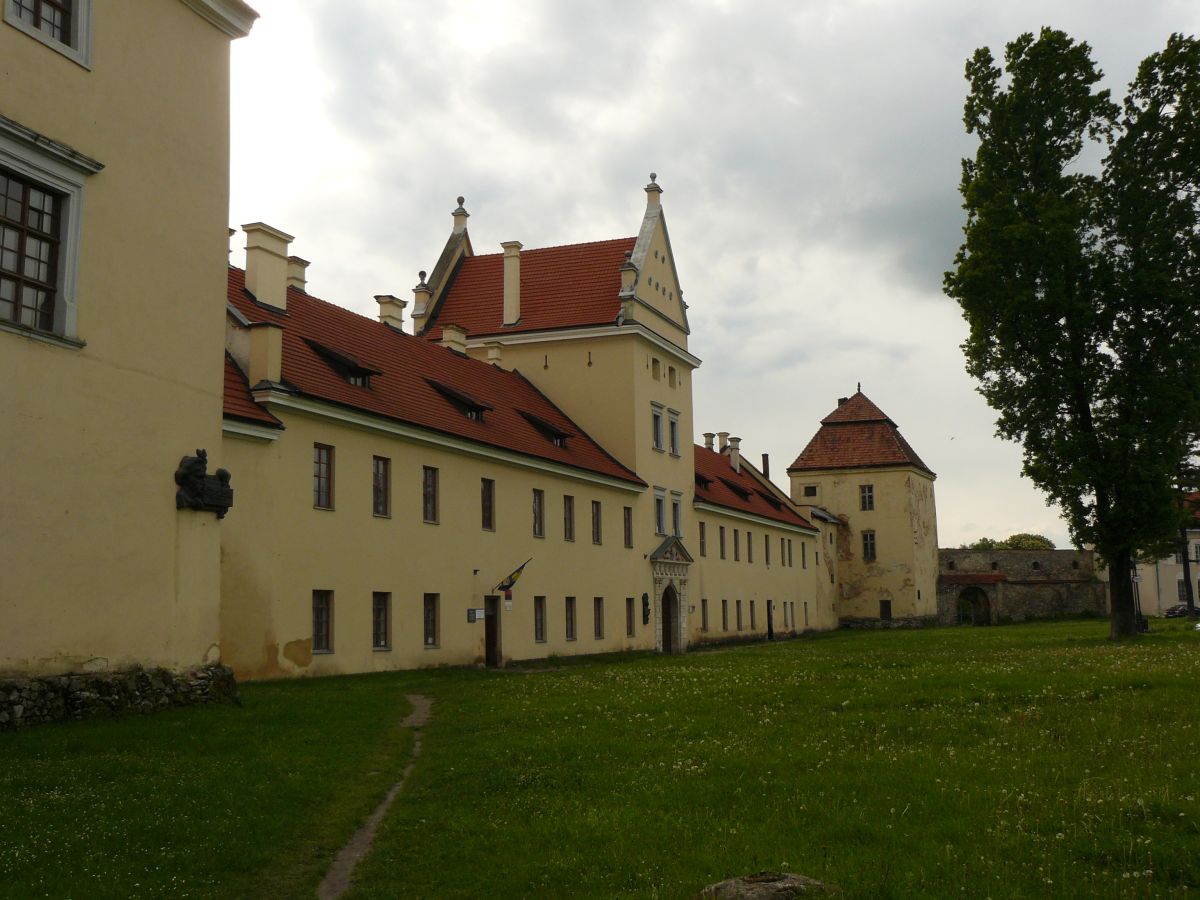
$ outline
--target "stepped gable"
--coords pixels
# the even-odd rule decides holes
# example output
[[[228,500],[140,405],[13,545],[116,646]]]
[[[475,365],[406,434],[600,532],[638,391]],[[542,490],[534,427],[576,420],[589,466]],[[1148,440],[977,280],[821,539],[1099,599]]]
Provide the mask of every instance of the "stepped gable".
[[[266,409],[254,401],[247,378],[227,351],[225,358],[223,402],[223,417],[274,427],[282,427],[282,423]]]
[[[433,342],[441,339],[441,322],[450,322],[465,328],[471,337],[569,328],[614,323],[620,308],[621,268],[627,254],[633,250],[636,238],[627,238],[527,250],[520,252],[520,319],[515,325],[503,326],[503,253],[464,257],[451,277],[451,281],[422,337]]]
[[[285,387],[299,395],[374,416],[641,485],[645,485],[637,475],[619,463],[521,375],[467,357],[319,299],[295,287],[288,287],[286,312],[258,303],[244,287],[244,270],[230,266],[227,300],[250,322],[267,321],[282,326],[282,380]],[[368,387],[351,384],[338,364],[371,373]],[[468,418],[467,407],[477,408],[480,419]]]
[[[822,427],[788,469],[789,472],[860,468],[911,466],[936,477],[901,435],[895,423],[859,390],[852,397],[839,401],[838,407],[822,420]]]
[[[695,496],[699,501],[795,526],[814,529],[810,522],[793,509],[790,503],[770,493],[748,471],[751,467],[742,459],[740,472],[734,472],[728,455],[695,444],[694,448],[695,468]]]

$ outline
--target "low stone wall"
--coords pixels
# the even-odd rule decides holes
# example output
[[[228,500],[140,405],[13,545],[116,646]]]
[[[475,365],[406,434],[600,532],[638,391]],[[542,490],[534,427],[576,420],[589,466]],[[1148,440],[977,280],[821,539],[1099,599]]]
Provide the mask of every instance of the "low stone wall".
[[[33,725],[129,712],[150,713],[164,708],[210,703],[237,702],[237,686],[232,669],[222,665],[210,665],[183,672],[176,672],[161,668],[131,670],[107,673],[73,674],[27,678],[0,678],[0,730],[9,730]]]
[[[878,618],[843,616],[838,619],[838,628],[857,629],[916,629],[938,625],[937,617],[930,616],[922,617],[898,617],[886,620]]]

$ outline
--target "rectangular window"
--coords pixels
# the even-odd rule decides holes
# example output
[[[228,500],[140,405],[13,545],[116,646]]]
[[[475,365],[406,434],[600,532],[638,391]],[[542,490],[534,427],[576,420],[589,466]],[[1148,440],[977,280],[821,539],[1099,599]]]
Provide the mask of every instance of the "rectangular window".
[[[601,501],[595,500],[591,502],[592,540],[594,544],[602,544],[602,520]]]
[[[750,608],[750,630],[753,631],[757,630],[756,611],[756,600],[751,600],[749,604]]]
[[[628,548],[633,548],[633,511],[631,507],[625,506],[623,512],[624,547]]]
[[[802,568],[807,569],[807,555],[806,551],[807,545],[802,542]],[[791,565],[792,543],[789,538],[788,543],[789,566]]]
[[[532,489],[532,530],[533,536],[539,538],[544,537],[544,491],[541,489]]]
[[[576,640],[576,622],[575,618],[576,608],[576,597],[565,597],[565,633],[567,641],[572,641]]]
[[[676,497],[672,497],[672,534],[678,537],[682,537],[682,524],[681,520],[682,516],[682,507],[681,500]]]
[[[1177,596],[1179,602],[1186,602],[1186,582],[1181,579],[1177,581]]]
[[[635,637],[635,598],[631,597],[626,597],[626,633],[628,637]]]
[[[92,0],[3,0],[3,18],[10,24],[86,68],[90,67],[90,24]]]
[[[743,631],[742,599],[738,599],[736,602],[736,627],[738,631]]]
[[[804,601],[803,607],[804,623],[805,628],[809,627],[809,621],[808,602]],[[793,616],[794,619],[794,613]]]
[[[657,408],[652,410],[652,445],[655,450],[663,450],[663,433],[662,412]]]
[[[312,649],[314,653],[333,653],[332,636],[332,618],[333,590],[313,590],[312,595]]]
[[[423,634],[424,646],[428,648],[437,647],[439,638],[439,605],[440,595],[435,593],[426,593],[423,597]]]
[[[748,564],[753,564],[753,539],[751,531],[747,530],[746,533],[746,542],[747,560]]]
[[[733,531],[733,555],[734,561],[740,561],[740,536],[739,529],[734,528]]]
[[[659,494],[654,498],[655,510],[655,533],[659,535],[666,535],[665,495]]]
[[[860,495],[860,510],[867,511],[874,509],[873,484],[859,485]]]
[[[701,598],[701,630],[706,633],[709,629],[708,606],[708,602],[707,598]]]
[[[61,210],[60,198],[32,182],[0,170],[0,320],[10,321],[36,330],[50,332],[55,330],[55,312],[59,267],[58,263]]]
[[[333,509],[333,469],[334,447],[317,443],[314,447],[314,508]]]
[[[726,632],[729,630],[728,601],[724,597],[721,601],[721,608],[722,630]]]
[[[491,531],[495,531],[495,480],[487,478],[481,478],[481,529]]]
[[[575,539],[575,522],[574,499],[573,495],[563,495],[563,532],[564,540],[573,542]]]
[[[803,489],[803,496],[807,498],[815,498],[817,495],[817,485],[805,485]]]
[[[872,561],[876,559],[876,545],[875,532],[871,530],[862,531],[862,552],[864,561]]]
[[[372,495],[373,501],[373,515],[381,517],[390,517],[390,459],[374,455],[373,460]]]
[[[595,597],[593,602],[594,616],[594,639],[601,640],[604,636],[604,601],[603,597]]]
[[[780,564],[783,566],[788,566],[786,547],[786,539],[781,536],[780,539]]]
[[[721,525],[719,527],[719,555],[721,559],[726,559],[726,533],[725,526]]]
[[[423,470],[423,520],[428,523],[437,523],[439,514],[438,487],[439,473],[437,468],[425,466]]]
[[[671,412],[669,415],[668,429],[669,443],[669,452],[674,456],[679,456],[679,425],[676,413]]]
[[[771,563],[771,542],[769,534],[764,534],[764,563],[769,567]]]
[[[705,557],[707,548],[706,543],[706,524],[702,521],[698,523],[699,527],[699,554],[701,557]]]
[[[372,597],[372,620],[373,628],[372,647],[376,650],[387,650],[391,648],[391,594],[387,592],[373,592]]]
[[[535,642],[542,643],[546,641],[546,598],[543,596],[534,596],[534,616]]]

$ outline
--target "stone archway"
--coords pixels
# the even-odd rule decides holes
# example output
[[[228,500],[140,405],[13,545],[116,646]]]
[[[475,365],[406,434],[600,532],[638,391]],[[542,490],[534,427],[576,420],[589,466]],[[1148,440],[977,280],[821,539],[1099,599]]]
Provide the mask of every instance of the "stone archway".
[[[977,587],[968,587],[961,592],[957,599],[957,618],[958,624],[967,624],[980,626],[992,624],[991,603],[986,592]]]

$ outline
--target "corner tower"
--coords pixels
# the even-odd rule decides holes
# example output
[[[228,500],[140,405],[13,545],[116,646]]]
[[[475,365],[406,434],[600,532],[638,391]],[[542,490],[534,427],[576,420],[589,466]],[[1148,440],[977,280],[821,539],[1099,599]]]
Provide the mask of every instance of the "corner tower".
[[[823,509],[837,518],[839,531],[837,567],[840,595],[835,602],[840,622],[923,618],[936,614],[937,541],[934,474],[902,436],[894,422],[859,390],[851,397],[839,399],[837,408],[822,420],[820,429],[788,469],[792,500],[800,506]]]

